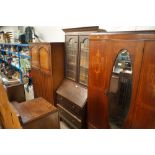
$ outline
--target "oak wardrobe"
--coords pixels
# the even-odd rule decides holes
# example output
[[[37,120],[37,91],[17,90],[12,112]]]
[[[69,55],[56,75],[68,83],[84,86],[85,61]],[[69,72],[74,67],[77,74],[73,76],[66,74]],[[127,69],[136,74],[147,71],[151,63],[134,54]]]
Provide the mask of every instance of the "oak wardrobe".
[[[31,64],[32,80],[34,92],[34,97],[42,97],[44,98],[51,103],[54,104],[56,99],[56,90],[64,78],[64,43],[34,43],[30,45]]]

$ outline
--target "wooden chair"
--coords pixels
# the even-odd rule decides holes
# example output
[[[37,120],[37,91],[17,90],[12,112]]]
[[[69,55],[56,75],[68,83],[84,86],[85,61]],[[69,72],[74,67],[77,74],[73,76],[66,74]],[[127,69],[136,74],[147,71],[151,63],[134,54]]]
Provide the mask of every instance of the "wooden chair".
[[[11,129],[29,128],[34,129],[39,128],[43,129],[50,128],[56,128],[54,129],[60,128],[59,118],[59,114],[57,108],[53,106],[48,102],[44,99],[40,97],[41,98],[37,98],[30,101],[20,103],[14,102],[9,102],[7,94],[5,89],[1,81],[0,82],[0,118],[4,128]]]

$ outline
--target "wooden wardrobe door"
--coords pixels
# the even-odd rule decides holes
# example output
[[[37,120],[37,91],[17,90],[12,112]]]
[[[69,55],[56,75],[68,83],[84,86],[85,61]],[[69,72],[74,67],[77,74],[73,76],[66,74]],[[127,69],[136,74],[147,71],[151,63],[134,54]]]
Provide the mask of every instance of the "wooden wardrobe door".
[[[39,57],[38,46],[36,45],[32,45],[30,48],[31,61],[31,65],[34,69],[35,68],[39,69],[40,67]]]
[[[122,49],[126,49],[129,53],[130,59],[131,57],[132,73],[132,88],[131,92],[130,105],[128,114],[125,121],[124,127],[127,128],[131,128],[133,118],[134,110],[136,102],[136,98],[138,87],[139,80],[141,67],[143,52],[144,45],[144,41],[124,40],[112,40],[112,53],[113,53],[111,58],[109,58],[113,64],[110,64],[109,69],[110,67],[110,75],[112,72],[113,66],[116,59],[119,53]]]
[[[145,43],[143,60],[141,73],[140,78],[139,88],[137,98],[136,104],[136,108],[135,115],[133,121],[133,128],[155,128],[155,40],[153,41],[146,41]]]
[[[88,88],[88,103],[87,107],[88,113],[88,127],[91,128],[107,128],[109,127],[108,122],[108,113],[107,109],[108,109],[106,92],[107,90],[106,89],[108,86],[108,82],[107,84],[108,79],[107,72],[109,67],[108,62],[111,54],[110,49],[110,42],[105,40],[103,41],[98,41],[90,40],[90,51],[89,56],[90,54],[89,61],[89,69]]]
[[[78,47],[78,36],[66,36],[66,77],[69,79],[76,81],[77,79],[77,74],[76,76],[77,68],[77,63]]]
[[[41,81],[42,85],[42,97],[44,98],[49,102],[53,104],[54,103],[53,100],[53,92],[52,87],[53,87],[52,83],[52,79],[51,75],[44,72],[41,72],[42,82]]]
[[[49,73],[51,69],[51,64],[50,66],[51,62],[50,63],[51,60],[50,45],[48,44],[44,44],[46,45],[40,45],[39,51],[39,55],[40,67],[41,71],[48,73]]]
[[[89,64],[90,62],[89,69],[88,91],[88,124],[90,128],[109,128],[108,111],[108,95],[110,84],[111,75],[112,75],[113,66],[117,57],[119,53],[122,49],[127,49],[131,58],[132,62],[133,75],[132,76],[132,87],[131,102],[129,112],[125,123],[126,127],[130,127],[132,122],[134,106],[135,106],[135,102],[137,91],[139,79],[143,50],[144,43],[143,41],[117,40],[102,40],[95,41],[91,40],[90,43],[90,55]]]

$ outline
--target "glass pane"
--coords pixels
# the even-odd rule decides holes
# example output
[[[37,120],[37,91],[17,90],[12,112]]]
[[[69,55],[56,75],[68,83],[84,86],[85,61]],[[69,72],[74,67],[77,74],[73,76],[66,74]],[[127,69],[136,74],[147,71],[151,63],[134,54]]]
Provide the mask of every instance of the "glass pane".
[[[114,64],[111,78],[109,92],[109,124],[111,128],[123,128],[124,122],[128,113],[130,105],[131,92],[132,82],[132,71],[131,60],[129,54],[127,50],[123,49],[124,50],[121,50],[116,59]]]
[[[79,82],[83,84],[87,85],[88,81],[88,72],[89,58],[89,41],[87,37],[84,41],[83,43],[82,41],[80,48],[81,46],[81,53],[80,57],[81,55],[80,60],[80,75]]]
[[[77,52],[78,46],[76,45],[78,45],[75,39],[73,38],[72,38],[67,42],[66,49],[66,77],[70,79],[75,80],[76,78],[76,68]]]

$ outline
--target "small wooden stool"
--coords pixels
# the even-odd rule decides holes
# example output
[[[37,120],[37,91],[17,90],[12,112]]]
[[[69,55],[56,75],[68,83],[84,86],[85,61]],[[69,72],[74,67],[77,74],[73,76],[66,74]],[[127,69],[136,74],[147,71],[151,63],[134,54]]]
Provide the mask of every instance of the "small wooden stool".
[[[16,109],[21,117],[21,123],[23,128],[34,128],[34,129],[38,128],[42,129],[44,128],[48,129],[53,128],[60,128],[59,121],[59,116],[57,108],[52,105],[44,99],[40,97],[35,99],[34,99],[30,101],[19,103],[14,102],[13,104]]]

